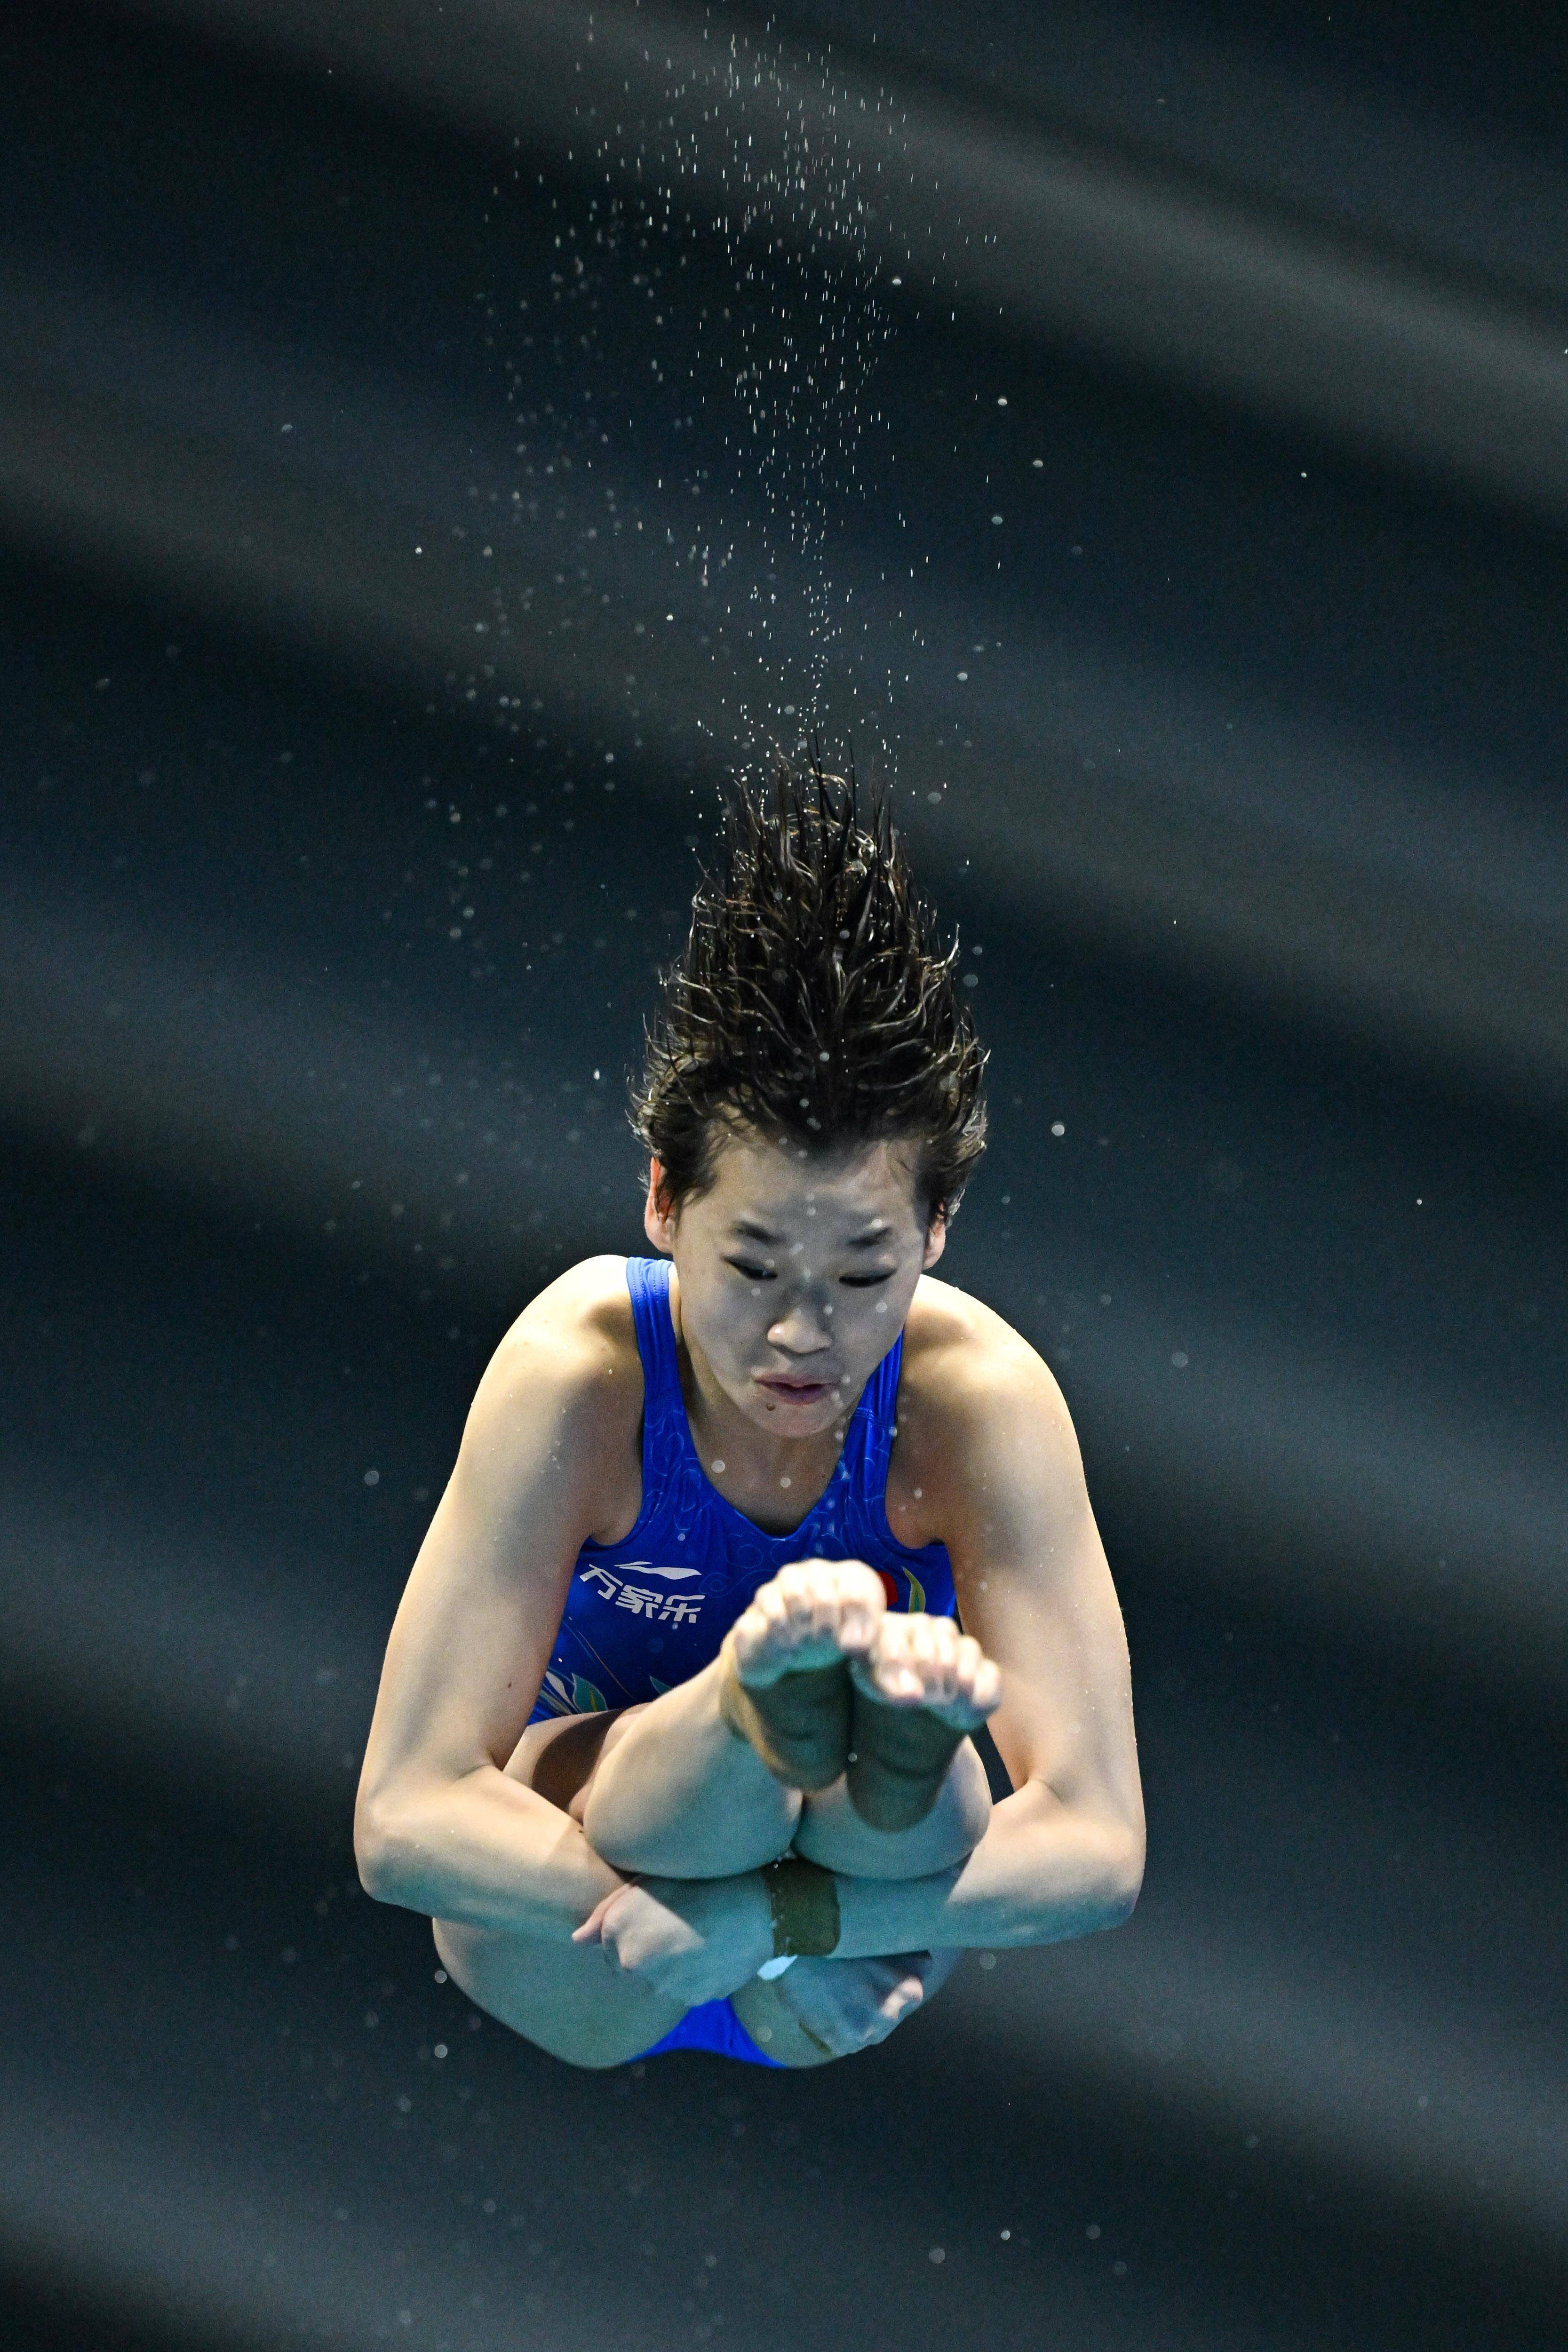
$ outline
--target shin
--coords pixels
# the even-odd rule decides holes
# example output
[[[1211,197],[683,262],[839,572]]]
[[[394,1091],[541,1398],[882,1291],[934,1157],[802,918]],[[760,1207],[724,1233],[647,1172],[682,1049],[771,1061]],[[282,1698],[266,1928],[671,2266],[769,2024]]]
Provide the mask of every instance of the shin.
[[[805,1800],[792,1850],[811,1861],[848,1876],[889,1879],[922,1877],[959,1862],[979,1843],[990,1822],[991,1801],[984,1766],[972,1741],[965,1738],[956,1751],[933,1806],[912,1829],[889,1833],[871,1827],[852,1806],[843,1777],[829,1789]]]

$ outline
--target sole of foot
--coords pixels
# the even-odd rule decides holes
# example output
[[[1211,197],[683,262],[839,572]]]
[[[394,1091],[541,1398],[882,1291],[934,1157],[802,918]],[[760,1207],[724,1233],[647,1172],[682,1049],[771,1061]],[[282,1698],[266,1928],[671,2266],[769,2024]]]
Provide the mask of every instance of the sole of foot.
[[[791,1564],[763,1587],[726,1636],[720,1655],[719,1711],[733,1731],[749,1741],[774,1778],[808,1794],[826,1788],[845,1772],[850,1745],[853,1701],[849,1667],[870,1654],[885,1614],[885,1599],[879,1577],[862,1562],[811,1559]]]
[[[911,1829],[931,1812],[961,1741],[982,1726],[1001,1700],[1001,1672],[972,1636],[963,1635],[952,1618],[884,1615],[869,1650],[850,1664],[851,1716],[846,1785],[852,1806],[868,1826],[888,1833]]]

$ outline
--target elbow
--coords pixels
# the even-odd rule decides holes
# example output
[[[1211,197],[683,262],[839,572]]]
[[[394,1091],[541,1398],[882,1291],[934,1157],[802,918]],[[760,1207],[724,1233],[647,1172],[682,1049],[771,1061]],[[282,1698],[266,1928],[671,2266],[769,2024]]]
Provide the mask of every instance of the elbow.
[[[374,1900],[397,1905],[406,1903],[407,1868],[407,1846],[385,1801],[369,1800],[362,1790],[355,1808],[353,1829],[353,1853],[362,1889]]]
[[[1119,1927],[1130,1918],[1139,1899],[1143,1877],[1146,1848],[1142,1826],[1135,1831],[1123,1830],[1115,1836],[1108,1863],[1100,1925],[1105,1929]]]

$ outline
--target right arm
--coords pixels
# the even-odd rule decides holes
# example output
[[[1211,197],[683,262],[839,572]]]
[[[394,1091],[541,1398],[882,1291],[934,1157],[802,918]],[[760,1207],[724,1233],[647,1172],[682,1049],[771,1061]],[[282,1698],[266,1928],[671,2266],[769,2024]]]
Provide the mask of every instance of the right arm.
[[[452,1475],[426,1532],[392,1628],[355,1804],[354,1851],[362,1882],[371,1895],[430,1916],[563,1942],[624,1879],[593,1852],[576,1822],[503,1770],[532,1711],[555,1637],[578,1552],[595,1525],[597,1465],[602,1458],[606,1353],[562,1300],[546,1292],[527,1309],[496,1351],[475,1395]]]

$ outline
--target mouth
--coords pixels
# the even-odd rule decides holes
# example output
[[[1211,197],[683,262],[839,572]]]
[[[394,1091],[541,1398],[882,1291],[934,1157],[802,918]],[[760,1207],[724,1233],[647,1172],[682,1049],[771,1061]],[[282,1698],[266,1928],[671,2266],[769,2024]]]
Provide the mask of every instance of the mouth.
[[[803,1382],[769,1376],[758,1376],[758,1383],[772,1393],[793,1402],[810,1402],[828,1393],[833,1384],[826,1381]]]

